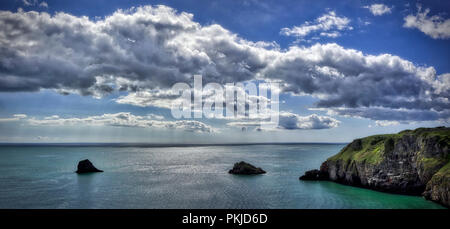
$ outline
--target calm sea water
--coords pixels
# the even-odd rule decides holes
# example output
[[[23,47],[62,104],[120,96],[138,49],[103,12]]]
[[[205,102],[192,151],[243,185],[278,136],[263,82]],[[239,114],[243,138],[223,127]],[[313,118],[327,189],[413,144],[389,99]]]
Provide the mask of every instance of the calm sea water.
[[[0,146],[0,208],[442,208],[438,205],[419,197],[388,194],[327,182],[311,182],[299,181],[298,177],[307,170],[319,167],[322,161],[339,151],[344,145],[318,144],[298,144],[296,145],[267,145],[176,147],[111,147],[25,146]],[[231,175],[227,173],[234,163],[243,160],[267,170],[267,174],[255,176],[243,176]],[[78,161],[88,158],[98,167],[106,172],[84,175],[74,173]]]

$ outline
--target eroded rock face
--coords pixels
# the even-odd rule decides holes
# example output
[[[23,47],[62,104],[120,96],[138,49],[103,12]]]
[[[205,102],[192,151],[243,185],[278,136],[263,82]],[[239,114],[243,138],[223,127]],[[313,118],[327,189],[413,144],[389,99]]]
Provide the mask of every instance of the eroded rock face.
[[[448,206],[450,176],[446,170],[442,171],[440,169],[447,165],[450,160],[449,144],[450,140],[450,128],[440,127],[438,128],[420,128],[413,131],[403,131],[397,134],[372,136],[356,140],[348,145],[336,155],[328,159],[323,163],[319,172],[314,172],[319,180],[324,179],[325,175],[318,176],[317,174],[327,174],[329,180],[345,184],[363,187],[386,192],[414,195],[419,195],[423,194],[427,198]],[[446,174],[435,178],[438,170],[440,174]]]
[[[230,174],[250,175],[262,174],[266,173],[265,171],[260,168],[258,168],[248,163],[242,161],[234,164],[234,167],[230,170],[229,171]]]
[[[320,170],[315,169],[313,170],[311,170],[304,173],[306,174],[302,176],[298,179],[303,180],[328,180],[328,173],[324,172]]]
[[[448,163],[445,167],[438,171],[427,184],[426,189],[423,195],[426,199],[434,201],[440,203],[445,206],[450,208],[450,171],[449,173],[450,167],[450,163]]]
[[[98,169],[87,159],[80,161],[78,164],[76,173],[84,173],[99,172],[103,172],[103,171]]]

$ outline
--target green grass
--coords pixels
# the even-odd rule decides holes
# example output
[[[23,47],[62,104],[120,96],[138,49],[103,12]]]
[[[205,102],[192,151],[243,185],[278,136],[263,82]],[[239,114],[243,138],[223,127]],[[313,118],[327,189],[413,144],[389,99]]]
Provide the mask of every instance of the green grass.
[[[400,137],[406,134],[413,135],[415,135],[425,137],[431,137],[438,136],[443,138],[448,139],[450,138],[450,128],[441,127],[438,127],[434,128],[418,128],[414,130],[405,130],[398,133],[397,135]]]
[[[430,139],[435,138],[441,148],[448,147],[450,140],[450,128],[442,128],[434,128],[433,129],[427,128],[418,128],[411,133],[426,139]],[[418,161],[423,165],[425,170],[434,170],[438,169],[450,161],[450,154],[446,158],[442,157],[426,157],[423,152],[419,152],[418,157]]]
[[[450,162],[449,162],[439,170],[436,174],[437,175],[448,176],[450,179]]]
[[[364,161],[371,164],[377,164],[382,161],[385,150],[385,141],[393,135],[388,134],[386,135],[377,135],[371,136],[357,140],[348,145],[336,155],[328,159],[332,161],[340,160],[347,161],[355,161],[360,162]],[[352,147],[352,144],[358,144],[354,142],[361,140],[361,145],[360,149],[356,149]]]
[[[385,154],[392,151],[396,141],[406,135],[415,135],[416,137],[429,138],[439,138],[438,141],[441,146],[449,145],[450,139],[450,128],[439,127],[435,128],[420,128],[413,130],[406,130],[402,131],[397,134],[393,134],[375,135],[355,140],[344,148],[337,154],[327,159],[330,161],[334,161],[341,160],[348,163],[353,162],[364,162],[371,164],[378,164],[382,162]],[[450,160],[450,158],[427,158],[423,156],[422,157],[419,152],[419,159],[424,165],[424,169],[432,169]]]
[[[434,174],[431,180],[432,183],[442,183],[440,184],[444,187],[449,187],[450,185],[450,162],[449,162],[444,166],[439,170],[439,171]]]
[[[447,158],[433,157],[424,157],[420,155],[419,154],[419,159],[418,159],[421,164],[423,164],[424,168],[424,170],[432,170],[437,168],[450,161],[450,155],[447,156]]]

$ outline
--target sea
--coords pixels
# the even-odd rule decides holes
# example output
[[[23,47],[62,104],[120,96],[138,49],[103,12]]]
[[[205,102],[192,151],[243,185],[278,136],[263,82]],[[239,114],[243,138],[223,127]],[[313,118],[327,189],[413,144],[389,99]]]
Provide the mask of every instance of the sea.
[[[443,207],[421,197],[391,194],[324,181],[302,181],[298,178],[307,170],[318,168],[327,158],[339,152],[345,144],[238,144],[216,145],[166,145],[142,144],[0,144],[0,208],[29,209],[191,209],[207,209],[211,208],[228,209],[430,209]],[[245,161],[263,169],[268,173],[261,175],[233,175],[228,173],[235,162]],[[79,160],[88,159],[104,173],[80,174],[75,173]]]

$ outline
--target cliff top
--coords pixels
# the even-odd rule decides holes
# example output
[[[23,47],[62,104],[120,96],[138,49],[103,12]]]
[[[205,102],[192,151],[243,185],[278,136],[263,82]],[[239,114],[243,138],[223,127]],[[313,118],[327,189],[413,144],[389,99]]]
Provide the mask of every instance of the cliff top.
[[[363,161],[367,163],[376,164],[380,163],[383,159],[384,154],[393,152],[396,141],[406,136],[410,136],[427,139],[433,138],[435,142],[441,145],[449,145],[450,141],[450,127],[437,127],[435,128],[418,128],[414,130],[405,130],[395,134],[386,134],[369,136],[364,138],[356,139],[345,147],[337,154],[327,159],[333,161],[339,160],[348,161],[348,160]],[[426,164],[434,164],[439,163],[436,158],[424,158],[421,160],[425,160]],[[443,160],[448,160],[448,158],[443,158]]]

